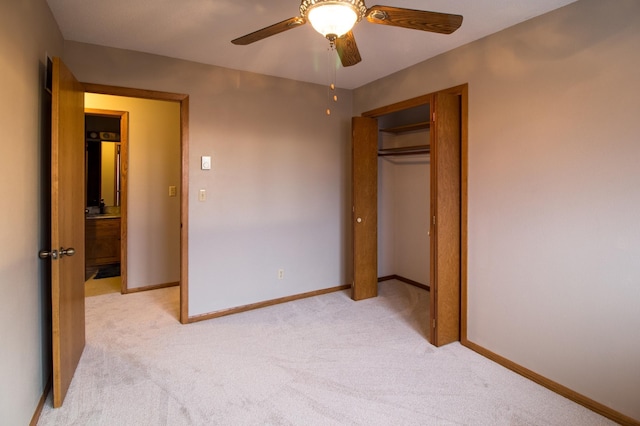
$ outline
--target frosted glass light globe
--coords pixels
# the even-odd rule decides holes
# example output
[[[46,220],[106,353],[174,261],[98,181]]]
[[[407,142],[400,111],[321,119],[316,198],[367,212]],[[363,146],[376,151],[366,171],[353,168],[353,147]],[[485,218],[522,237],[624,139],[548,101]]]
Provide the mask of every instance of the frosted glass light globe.
[[[308,19],[315,30],[324,36],[333,35],[340,37],[350,31],[358,20],[358,16],[355,10],[348,4],[331,3],[327,4],[321,4],[310,9],[308,13]]]

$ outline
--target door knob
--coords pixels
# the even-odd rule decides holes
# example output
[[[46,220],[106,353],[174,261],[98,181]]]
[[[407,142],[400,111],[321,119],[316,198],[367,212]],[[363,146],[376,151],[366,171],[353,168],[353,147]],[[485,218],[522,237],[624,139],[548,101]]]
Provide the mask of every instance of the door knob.
[[[75,254],[75,250],[76,249],[72,248],[65,249],[61,247],[59,253],[60,257],[67,256],[72,256]]]
[[[49,251],[45,250],[41,250],[39,253],[39,257],[42,259],[45,259],[50,258],[54,260],[55,260],[58,258],[58,254],[57,250]]]
[[[362,221],[362,218],[358,218],[355,220],[359,223],[363,222]]]

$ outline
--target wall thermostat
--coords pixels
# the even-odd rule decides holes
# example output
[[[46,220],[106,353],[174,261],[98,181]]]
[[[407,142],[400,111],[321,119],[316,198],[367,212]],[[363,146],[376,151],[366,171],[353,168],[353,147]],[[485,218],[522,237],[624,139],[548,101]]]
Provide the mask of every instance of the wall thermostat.
[[[202,156],[201,159],[201,169],[204,170],[210,170],[211,168],[211,157],[209,156]]]

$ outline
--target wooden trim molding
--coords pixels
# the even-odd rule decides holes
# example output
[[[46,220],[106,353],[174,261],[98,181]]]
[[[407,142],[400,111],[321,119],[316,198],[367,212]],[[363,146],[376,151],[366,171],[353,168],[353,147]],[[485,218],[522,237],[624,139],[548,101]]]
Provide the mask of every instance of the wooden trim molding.
[[[351,284],[343,285],[309,292],[270,300],[218,311],[189,317],[189,323],[192,323],[234,314],[262,308],[288,302],[316,296],[326,294],[343,290],[347,290],[351,288]]]
[[[189,97],[185,94],[157,91],[133,88],[89,83],[83,82],[85,92],[109,95],[140,98],[156,100],[162,100],[180,102]]]
[[[188,294],[188,251],[189,243],[188,241],[189,229],[188,225],[189,199],[189,117],[190,113],[189,98],[185,97],[181,102],[181,108],[180,112],[181,116],[180,124],[181,138],[181,177],[182,175],[180,195],[181,211],[180,243],[181,247],[180,254],[180,281],[182,284],[180,290],[180,321],[183,325],[188,323]]]
[[[462,345],[495,362],[517,373],[526,378],[547,388],[552,391],[573,401],[593,411],[622,425],[636,426],[640,425],[640,422],[634,419],[614,410],[579,393],[518,364],[479,345],[465,338],[460,341]]]
[[[38,422],[42,412],[45,403],[49,393],[52,387],[52,376],[50,375],[44,388],[33,415],[31,420],[28,426],[36,426]]]
[[[469,135],[468,128],[468,111],[469,107],[468,96],[468,84],[464,84],[451,89],[457,91],[461,97],[461,172],[460,191],[461,199],[460,236],[461,240],[460,267],[460,340],[466,340],[467,336],[467,298],[468,294],[467,290],[468,268],[468,167],[468,139]]]
[[[428,291],[430,291],[430,286],[425,284],[420,283],[416,281],[394,274],[392,275],[384,276],[378,278],[378,282],[381,282],[391,280],[397,280],[405,283],[422,289]]]
[[[108,110],[89,108],[85,108],[85,115],[112,117],[117,117],[120,121],[120,144],[121,148],[120,157],[120,171],[121,177],[120,200],[121,221],[120,222],[120,254],[121,276],[121,294],[127,294],[128,276],[128,176],[129,162],[128,125],[129,111]]]
[[[151,285],[140,287],[129,288],[126,290],[126,294],[136,293],[146,291],[177,286],[179,286],[181,282],[171,282],[169,283],[165,283],[161,284]]]
[[[129,200],[128,194],[129,158],[129,141],[128,137],[129,129],[129,113],[127,112],[121,116],[121,195],[120,199],[121,211],[121,257],[120,261],[121,267],[121,293],[124,294],[128,285],[128,210]]]
[[[120,118],[124,115],[129,113],[127,111],[111,110],[100,109],[92,108],[85,108],[85,114],[88,114],[96,116],[112,117],[116,117]],[[124,135],[123,136],[121,132],[121,137],[125,136]]]

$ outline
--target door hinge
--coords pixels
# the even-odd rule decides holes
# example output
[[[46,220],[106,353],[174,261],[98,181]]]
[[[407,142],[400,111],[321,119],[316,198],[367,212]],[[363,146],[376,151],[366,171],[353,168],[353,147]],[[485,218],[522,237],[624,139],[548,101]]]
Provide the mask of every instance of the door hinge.
[[[436,114],[434,111],[432,114],[432,121],[435,122],[436,120]]]
[[[432,322],[432,327],[435,328],[436,328],[436,319],[433,319]]]
[[[437,216],[433,215],[432,220],[432,224],[435,225],[436,225],[436,217]]]

